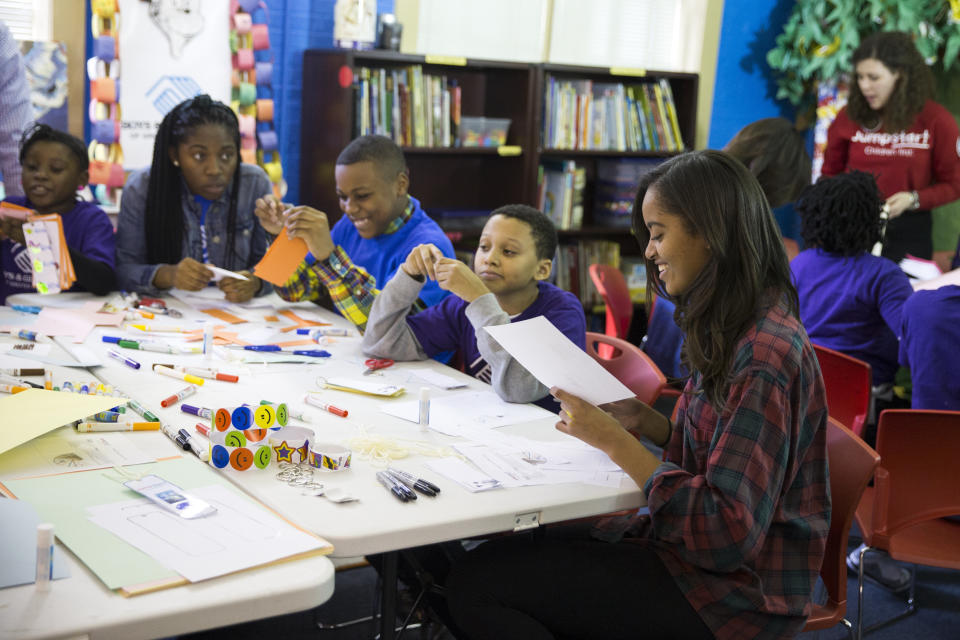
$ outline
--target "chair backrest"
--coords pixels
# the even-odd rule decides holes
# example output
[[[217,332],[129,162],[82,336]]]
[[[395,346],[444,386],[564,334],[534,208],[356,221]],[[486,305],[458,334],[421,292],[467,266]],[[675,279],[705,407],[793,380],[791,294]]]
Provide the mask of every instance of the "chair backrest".
[[[849,429],[831,416],[828,421],[827,442],[832,508],[830,528],[820,574],[827,591],[828,599],[832,605],[843,607],[839,612],[842,617],[846,601],[847,579],[846,556],[849,531],[861,496],[881,459],[880,455]]]
[[[861,437],[870,407],[872,377],[870,365],[863,361],[849,356],[829,348],[813,344],[819,362],[825,385],[829,414]]]
[[[633,314],[633,304],[624,275],[618,268],[604,264],[591,264],[589,268],[590,277],[605,302],[606,308],[606,322],[605,333],[616,338],[627,339]]]
[[[586,332],[586,351],[605,368],[633,392],[637,398],[648,404],[652,404],[667,384],[666,378],[653,361],[638,347],[624,340],[593,332]],[[610,352],[609,357],[602,352]],[[601,348],[606,345],[606,349]]]
[[[883,410],[878,423],[877,450],[882,458],[881,468],[876,473],[873,512],[874,531],[881,537],[892,536],[901,530],[925,521],[960,513],[960,411],[904,410]]]
[[[788,261],[792,261],[799,253],[799,245],[795,240],[785,237],[782,238],[785,251],[788,257]]]

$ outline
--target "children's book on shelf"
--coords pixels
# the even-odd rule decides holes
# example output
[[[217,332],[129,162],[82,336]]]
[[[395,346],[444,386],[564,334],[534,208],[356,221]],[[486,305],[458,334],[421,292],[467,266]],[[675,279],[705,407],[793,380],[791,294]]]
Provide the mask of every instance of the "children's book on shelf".
[[[651,158],[622,158],[624,159],[602,160],[597,162],[594,199],[594,220],[598,225],[627,228],[631,227],[633,206],[640,180],[645,174],[660,163],[661,159]]]
[[[539,174],[538,208],[550,218],[558,230],[580,229],[583,218],[583,190],[586,184],[586,167],[579,166],[573,161],[558,161],[544,160],[540,166]]]
[[[34,210],[3,202],[0,206],[0,216],[13,218],[23,222],[22,226],[27,252],[31,262],[32,285],[40,294],[52,294],[69,289],[77,279],[63,231],[62,219],[59,214],[38,215]]]

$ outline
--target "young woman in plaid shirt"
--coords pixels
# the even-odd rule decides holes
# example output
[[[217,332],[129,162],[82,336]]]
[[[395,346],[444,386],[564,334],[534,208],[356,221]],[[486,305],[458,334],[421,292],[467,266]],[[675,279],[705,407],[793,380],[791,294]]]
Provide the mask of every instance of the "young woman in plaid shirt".
[[[674,422],[634,399],[598,408],[560,389],[551,390],[562,406],[558,428],[606,452],[645,492],[650,515],[636,516],[618,542],[519,536],[490,541],[463,557],[448,581],[449,606],[462,636],[476,638],[787,638],[799,632],[807,617],[829,527],[830,504],[825,436],[827,417],[824,387],[817,360],[798,317],[796,294],[777,226],[758,182],[740,163],[721,151],[696,151],[669,160],[644,177],[634,206],[634,234],[645,251],[649,289],[676,302],[679,326],[686,332],[685,359],[691,372]],[[653,456],[634,435],[664,445],[664,461]]]

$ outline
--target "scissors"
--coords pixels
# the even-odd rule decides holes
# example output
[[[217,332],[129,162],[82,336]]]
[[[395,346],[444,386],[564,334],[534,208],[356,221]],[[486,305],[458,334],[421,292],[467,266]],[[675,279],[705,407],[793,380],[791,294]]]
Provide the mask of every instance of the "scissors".
[[[364,364],[368,367],[363,373],[363,375],[368,375],[378,370],[392,366],[394,364],[394,360],[390,359],[385,359],[372,358],[365,360]]]

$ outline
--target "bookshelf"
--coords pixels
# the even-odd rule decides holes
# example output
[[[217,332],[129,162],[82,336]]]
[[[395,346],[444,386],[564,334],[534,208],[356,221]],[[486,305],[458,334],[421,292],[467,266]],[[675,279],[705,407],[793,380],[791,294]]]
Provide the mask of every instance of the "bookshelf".
[[[383,51],[307,50],[304,54],[301,135],[301,201],[324,211],[335,221],[340,215],[334,184],[334,164],[338,154],[370,119],[370,112],[358,120],[359,94],[364,72],[372,76],[397,78],[417,66],[424,76],[440,76],[444,85],[459,88],[461,115],[511,119],[505,147],[422,146],[402,145],[410,171],[410,192],[421,200],[425,209],[454,237],[457,248],[467,251],[474,247],[479,228],[476,222],[496,206],[516,202],[539,206],[541,165],[573,163],[580,169],[582,220],[572,228],[558,228],[562,245],[607,241],[619,245],[618,255],[638,257],[641,252],[630,234],[629,215],[612,216],[599,214],[598,177],[621,161],[654,164],[695,145],[698,78],[697,74],[636,69],[622,69],[409,55]],[[654,98],[653,85],[669,93],[673,103],[672,145],[622,141],[632,131],[639,136],[638,122],[622,120],[618,148],[560,148],[545,136],[546,119],[556,117],[547,109],[551,85],[567,83],[583,89],[584,96],[597,88],[597,101],[603,105],[604,91],[616,93],[616,86],[623,86],[622,97],[639,97],[638,86]],[[581,278],[581,296],[589,307],[596,301],[590,295],[591,284]]]

